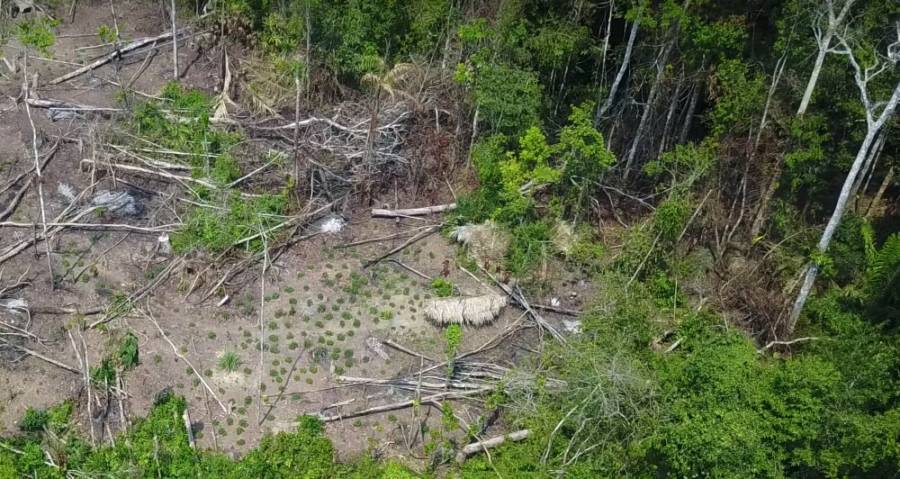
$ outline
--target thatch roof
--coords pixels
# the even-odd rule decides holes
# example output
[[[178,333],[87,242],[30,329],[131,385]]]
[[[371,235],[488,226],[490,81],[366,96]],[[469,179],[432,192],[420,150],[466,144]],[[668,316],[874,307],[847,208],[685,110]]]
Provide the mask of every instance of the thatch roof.
[[[502,309],[507,303],[507,297],[491,294],[480,296],[457,298],[444,298],[431,300],[424,309],[427,319],[442,325],[455,323],[460,324],[464,323],[479,326],[492,322],[499,314]]]
[[[494,266],[503,264],[510,242],[510,238],[506,230],[492,221],[487,221],[480,224],[468,224],[456,227],[451,233],[451,238],[466,246],[469,254],[481,267],[490,269]]]

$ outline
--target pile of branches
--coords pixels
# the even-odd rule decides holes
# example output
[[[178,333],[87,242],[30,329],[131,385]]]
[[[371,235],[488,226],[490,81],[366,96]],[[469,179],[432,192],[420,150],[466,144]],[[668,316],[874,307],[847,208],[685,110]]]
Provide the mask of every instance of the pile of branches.
[[[284,124],[275,124],[271,121],[245,126],[256,135],[275,139],[283,150],[301,149],[308,153],[300,162],[306,162],[308,174],[332,195],[350,187],[357,189],[383,183],[386,178],[397,176],[408,169],[409,160],[402,154],[413,112],[405,102],[399,101],[384,106],[374,115],[369,107],[357,102],[343,102],[328,116],[312,116]]]

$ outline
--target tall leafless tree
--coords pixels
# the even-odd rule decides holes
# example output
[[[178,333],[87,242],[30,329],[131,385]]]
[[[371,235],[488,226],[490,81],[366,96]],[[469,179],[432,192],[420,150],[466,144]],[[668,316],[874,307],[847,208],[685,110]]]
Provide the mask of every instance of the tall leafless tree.
[[[823,1],[815,0],[817,11],[813,14],[816,16],[813,27],[817,45],[817,54],[812,71],[796,115],[801,116],[806,112],[827,54],[833,52],[832,43],[844,23],[855,0],[844,0],[843,5],[836,5],[834,0],[827,0]]]
[[[866,134],[859,148],[851,168],[846,177],[833,212],[817,245],[817,250],[820,255],[826,254],[833,236],[847,209],[851,193],[864,165],[869,157],[870,150],[884,126],[894,113],[900,99],[900,80],[896,85],[891,96],[887,102],[874,101],[870,98],[868,85],[874,78],[883,73],[899,60],[891,52],[894,45],[900,44],[900,39],[888,49],[889,61],[877,61],[871,66],[861,66],[844,37],[840,34],[836,34],[839,47],[832,51],[847,56],[854,72],[854,80],[860,92],[860,99],[865,112]],[[813,287],[820,267],[815,261],[811,261],[805,267],[801,287],[793,306],[786,326],[788,335],[792,334],[801,313]]]
[[[598,128],[603,117],[612,105],[621,82],[629,66],[635,41],[640,27],[642,11],[639,9],[632,25],[622,62],[610,89],[606,99],[599,107],[596,113],[594,124]]]

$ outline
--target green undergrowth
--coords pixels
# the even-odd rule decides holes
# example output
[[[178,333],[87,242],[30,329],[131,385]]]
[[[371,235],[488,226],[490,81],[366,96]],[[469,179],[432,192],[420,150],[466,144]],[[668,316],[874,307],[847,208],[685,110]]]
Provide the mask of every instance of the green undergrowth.
[[[214,106],[213,101],[206,93],[195,89],[187,89],[172,81],[164,87],[159,100],[143,102],[135,107],[129,126],[141,147],[160,149],[167,161],[183,164],[190,167],[192,176],[207,183],[198,185],[190,184],[197,203],[185,213],[183,226],[171,236],[172,248],[179,253],[202,251],[219,253],[233,247],[259,250],[267,239],[271,228],[282,222],[289,209],[289,198],[286,192],[247,195],[231,184],[242,176],[242,169],[233,150],[241,138],[240,134],[215,126],[211,120]],[[255,235],[255,239],[245,240]]]
[[[219,206],[214,203],[209,207],[198,206],[192,209],[185,221],[185,225],[171,236],[171,243],[174,250],[181,253],[197,250],[220,252],[234,246],[246,247],[252,250],[258,250],[264,245],[264,238],[260,237],[238,244],[242,240],[261,233],[265,234],[272,227],[284,221],[282,217],[287,213],[289,201],[286,193],[274,195],[268,194],[250,198],[241,197],[239,193],[233,191],[225,194]]]
[[[367,478],[400,479],[419,477],[395,462],[377,462],[367,458],[345,464],[336,462],[334,448],[330,440],[324,435],[322,423],[316,418],[300,416],[295,431],[265,436],[259,445],[241,459],[234,460],[222,454],[190,447],[182,416],[186,403],[182,397],[164,394],[156,403],[146,417],[135,421],[128,432],[118,437],[113,445],[92,446],[70,425],[71,403],[64,403],[47,411],[29,412],[26,432],[18,437],[0,440],[5,447],[0,447],[0,478],[38,477],[42,479],[74,477],[141,478],[187,478],[214,477],[223,479],[268,478],[274,479]]]
[[[900,467],[900,385],[895,374],[900,366],[900,340],[872,322],[837,289],[810,304],[815,338],[791,357],[760,353],[752,339],[711,313],[697,313],[695,308],[659,304],[657,285],[636,282],[626,289],[627,277],[609,273],[600,278],[602,300],[583,317],[583,333],[564,346],[553,346],[537,363],[546,376],[566,380],[567,388],[538,387],[536,396],[507,387],[515,427],[530,428],[534,439],[504,447],[466,463],[462,477],[558,477],[584,478],[605,477],[891,477]]]
[[[602,254],[589,229],[572,227],[582,221],[596,182],[616,161],[612,153],[607,149],[602,134],[593,127],[591,116],[594,105],[587,103],[573,108],[567,124],[563,126],[554,142],[537,126],[528,127],[515,139],[499,133],[482,138],[473,147],[470,156],[479,181],[479,188],[461,199],[455,221],[459,223],[492,220],[510,230],[512,239],[506,258],[505,269],[523,278],[549,256],[561,255],[572,261],[575,265],[591,269]],[[555,237],[567,236],[565,241],[554,241]],[[561,232],[571,229],[571,234]]]
[[[240,139],[240,135],[220,128],[214,128],[210,120],[213,110],[213,102],[209,96],[200,90],[184,88],[175,82],[170,82],[164,88],[160,96],[162,101],[149,101],[138,104],[135,108],[130,123],[131,128],[138,137],[152,145],[157,145],[171,151],[189,154],[173,156],[171,161],[184,163],[192,167],[193,176],[199,178],[208,178],[219,184],[226,184],[240,178],[241,170],[236,160],[231,153],[231,149]]]
[[[455,291],[455,287],[453,283],[446,279],[441,277],[438,277],[433,279],[431,283],[431,287],[437,297],[442,298],[453,296]]]
[[[54,30],[60,23],[59,20],[44,18],[32,18],[17,23],[13,31],[24,46],[32,48],[45,57],[50,57],[50,49],[56,42],[56,36]]]

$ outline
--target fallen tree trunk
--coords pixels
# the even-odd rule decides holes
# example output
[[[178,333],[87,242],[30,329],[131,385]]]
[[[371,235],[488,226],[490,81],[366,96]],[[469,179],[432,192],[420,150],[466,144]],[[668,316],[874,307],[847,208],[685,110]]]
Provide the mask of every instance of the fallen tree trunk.
[[[438,400],[455,399],[463,399],[476,393],[483,393],[483,391],[457,392],[445,392],[423,397],[419,400],[414,399],[373,407],[359,411],[352,412],[344,414],[337,414],[328,416],[319,414],[319,419],[326,423],[367,415],[396,410],[411,407],[417,404],[424,404],[434,402]]]
[[[456,456],[456,461],[461,464],[470,456],[498,446],[508,441],[520,441],[526,439],[530,434],[530,430],[526,429],[524,430],[516,431],[506,435],[498,436],[464,446]]]
[[[115,108],[99,107],[66,102],[64,101],[53,99],[46,99],[28,98],[24,101],[33,107],[55,110],[64,110],[90,112],[120,112],[124,110],[120,108]]]
[[[456,203],[449,203],[451,204],[436,205],[427,207],[403,209],[392,210],[384,209],[372,209],[372,217],[386,217],[390,218],[416,216],[421,216],[450,211],[456,209]]]
[[[174,42],[177,41],[176,35],[187,31],[181,30],[176,32],[172,31],[153,37],[147,37],[138,39],[91,63],[66,74],[50,80],[49,85],[55,85],[76,77],[100,67],[114,59],[124,54],[154,43],[172,38]]]

